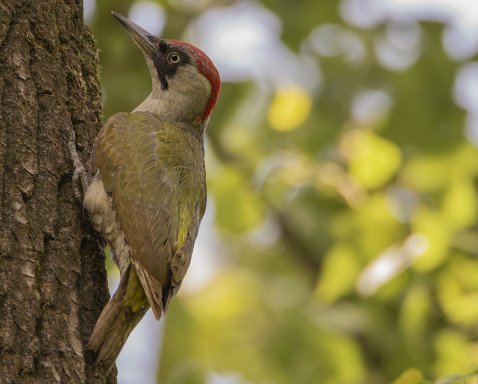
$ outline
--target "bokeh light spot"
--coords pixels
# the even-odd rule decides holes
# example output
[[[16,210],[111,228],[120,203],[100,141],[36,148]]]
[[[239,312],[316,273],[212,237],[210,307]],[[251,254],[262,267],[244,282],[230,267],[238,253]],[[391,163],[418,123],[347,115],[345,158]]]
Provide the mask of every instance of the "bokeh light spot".
[[[280,89],[276,93],[273,99],[268,112],[268,121],[272,128],[279,131],[289,131],[298,128],[309,117],[312,105],[312,99],[310,94],[304,89],[298,86],[292,86]]]

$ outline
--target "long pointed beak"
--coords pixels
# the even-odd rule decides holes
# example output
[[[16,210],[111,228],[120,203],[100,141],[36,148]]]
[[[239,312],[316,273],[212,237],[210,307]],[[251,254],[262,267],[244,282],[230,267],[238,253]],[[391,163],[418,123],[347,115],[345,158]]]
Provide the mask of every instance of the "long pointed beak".
[[[147,54],[151,56],[157,49],[153,42],[157,38],[136,24],[125,17],[113,11],[111,13],[122,25],[130,34],[134,42]]]

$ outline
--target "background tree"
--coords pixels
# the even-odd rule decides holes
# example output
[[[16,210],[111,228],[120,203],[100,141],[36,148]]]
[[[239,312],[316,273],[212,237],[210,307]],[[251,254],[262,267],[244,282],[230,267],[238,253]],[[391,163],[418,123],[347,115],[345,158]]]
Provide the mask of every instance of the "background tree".
[[[104,259],[88,224],[80,226],[83,216],[80,208],[73,199],[70,180],[72,167],[67,148],[69,133],[73,129],[77,134],[78,145],[87,159],[93,140],[100,127],[101,105],[99,80],[97,73],[98,61],[95,44],[90,33],[84,25],[81,1],[65,0],[53,1],[1,0],[0,5],[0,177],[0,357],[0,382],[5,383],[115,383],[114,374],[107,380],[94,374],[91,365],[85,362],[83,346],[107,298],[107,288],[105,282]]]
[[[373,0],[227,1],[219,0],[89,1],[89,22],[98,40],[105,93],[105,116],[134,108],[149,91],[149,77],[141,55],[109,14],[112,9],[134,18],[141,25],[169,38],[182,38],[197,43],[215,60],[224,79],[222,94],[207,131],[208,209],[185,284],[163,321],[164,329],[159,357],[147,341],[134,342],[134,333],[120,359],[119,372],[125,374],[123,384],[135,383],[133,374],[144,360],[159,361],[159,383],[390,383],[404,372],[403,383],[473,372],[477,365],[478,284],[476,183],[478,174],[476,90],[478,86],[476,11],[471,2]],[[144,330],[150,336],[155,324]]]

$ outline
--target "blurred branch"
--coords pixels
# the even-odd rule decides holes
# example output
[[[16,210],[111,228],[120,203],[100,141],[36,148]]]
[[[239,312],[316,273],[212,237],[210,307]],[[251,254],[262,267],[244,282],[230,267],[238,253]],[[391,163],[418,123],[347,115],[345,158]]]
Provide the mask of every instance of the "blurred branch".
[[[270,210],[274,211],[274,214],[281,230],[283,242],[287,247],[306,268],[314,278],[317,276],[321,269],[321,260],[317,258],[315,253],[300,236],[296,228],[287,217],[284,213],[276,211],[268,204]]]

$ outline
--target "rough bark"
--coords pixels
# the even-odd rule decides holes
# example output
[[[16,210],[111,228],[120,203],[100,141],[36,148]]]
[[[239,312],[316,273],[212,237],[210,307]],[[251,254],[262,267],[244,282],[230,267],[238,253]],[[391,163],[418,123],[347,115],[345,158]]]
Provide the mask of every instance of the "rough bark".
[[[67,148],[70,129],[76,131],[79,150],[84,160],[88,157],[92,142],[100,127],[101,105],[97,55],[94,40],[83,23],[82,2],[77,0],[0,0],[0,383],[113,383],[114,375],[104,380],[104,372],[95,372],[84,353],[84,346],[98,316],[108,297],[103,255],[84,214],[73,198],[71,183],[72,168]]]

